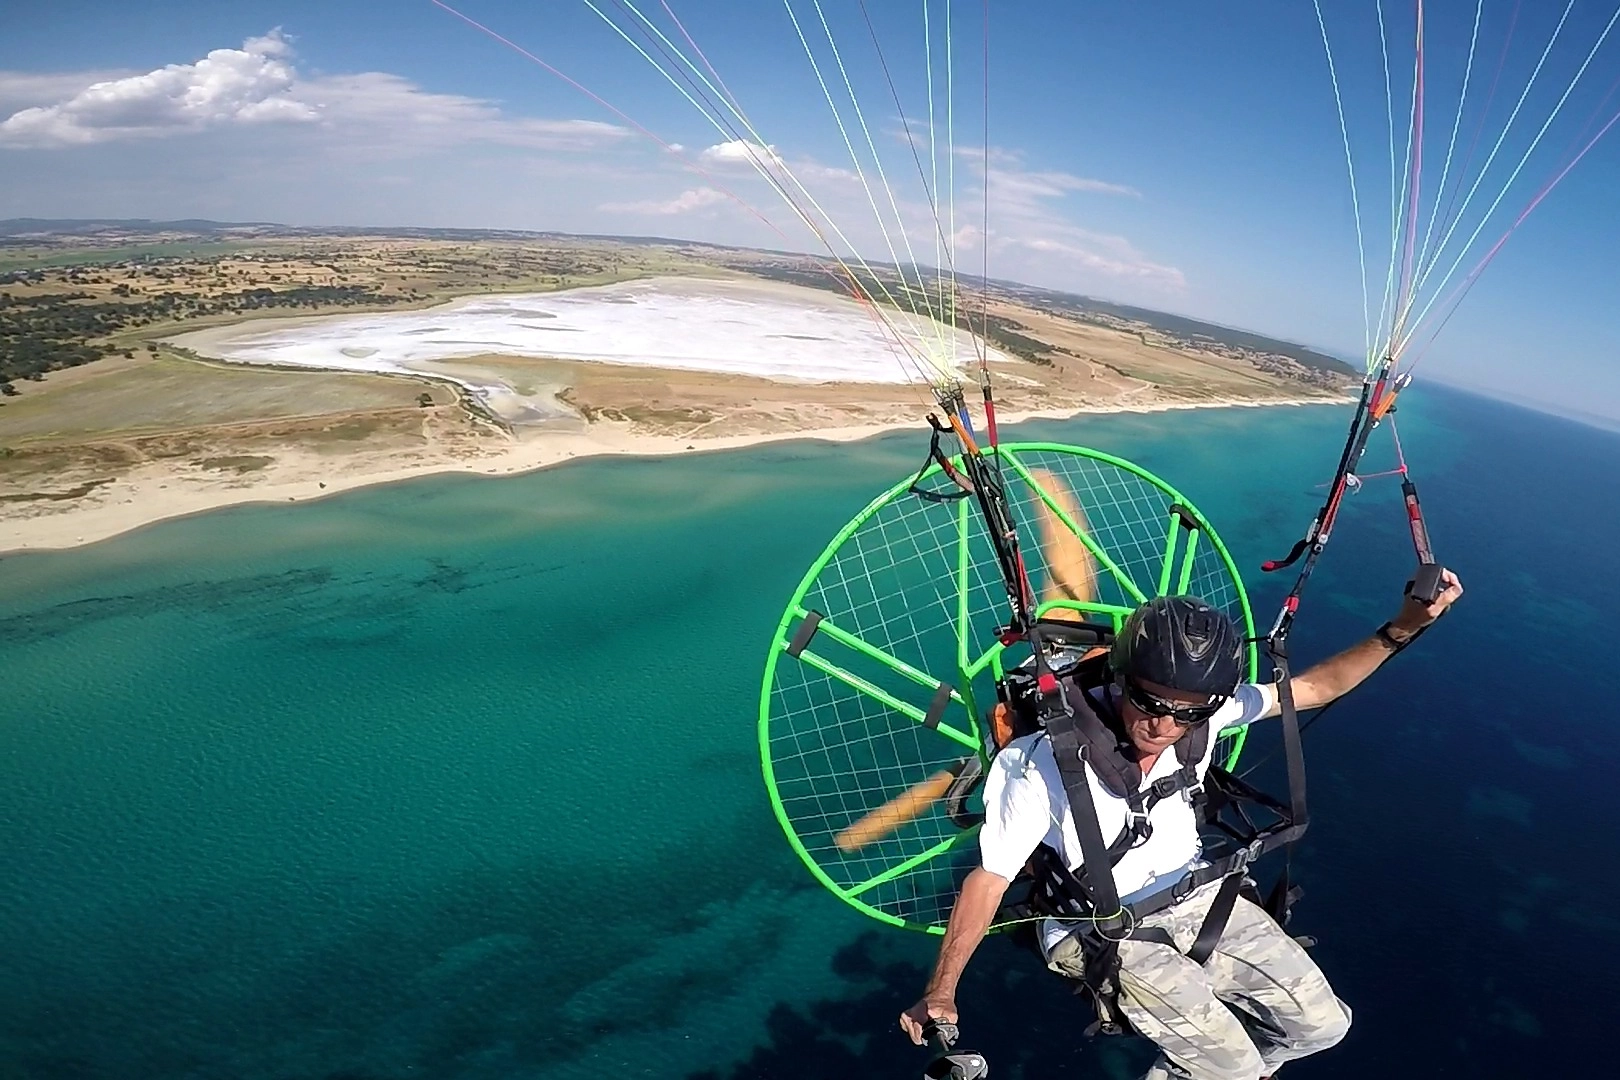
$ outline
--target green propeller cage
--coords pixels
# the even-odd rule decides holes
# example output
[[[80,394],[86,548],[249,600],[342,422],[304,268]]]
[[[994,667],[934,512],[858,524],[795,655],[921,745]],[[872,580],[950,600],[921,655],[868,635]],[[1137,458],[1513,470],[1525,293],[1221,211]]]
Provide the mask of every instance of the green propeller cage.
[[[977,503],[972,497],[940,502],[918,497],[909,478],[876,498],[839,531],[803,577],[777,626],[764,672],[760,703],[759,743],[766,788],[790,844],[819,882],[851,906],[887,924],[939,933],[945,926],[962,876],[977,859],[976,826],[959,826],[937,794],[974,757],[987,762],[986,713],[1004,669],[1022,657],[996,635],[1007,616],[1007,593]],[[1191,592],[1224,611],[1253,639],[1253,618],[1240,574],[1219,536],[1195,507],[1166,482],[1128,461],[1087,448],[1051,443],[1019,443],[996,448],[1029,577],[1038,594],[1053,575],[1034,528],[1038,512],[1080,540],[1095,572],[1094,596],[1041,602],[1037,615],[1068,608],[1090,622],[1118,625],[1137,605],[1155,595]],[[877,813],[894,819],[857,845],[848,829]],[[1245,737],[1241,731],[1219,748],[1228,769],[1236,763]],[[915,483],[926,490],[946,483],[935,463]],[[1085,521],[1070,515],[1053,476],[1077,499]],[[1255,678],[1259,653],[1249,646],[1248,677]]]

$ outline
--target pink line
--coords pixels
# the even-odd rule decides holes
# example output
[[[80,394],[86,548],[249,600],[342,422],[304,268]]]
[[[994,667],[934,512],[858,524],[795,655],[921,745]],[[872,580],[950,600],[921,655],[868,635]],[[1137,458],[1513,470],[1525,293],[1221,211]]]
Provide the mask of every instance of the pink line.
[[[1508,239],[1557,185],[1620,120],[1618,111],[1555,176],[1544,185],[1479,263],[1459,285],[1442,305],[1442,310],[1449,308],[1444,318],[1424,346],[1422,351],[1408,368],[1408,373],[1416,366],[1435,338],[1448,322],[1459,306],[1462,298],[1506,243]]]
[[[1445,235],[1451,221],[1451,214],[1462,187],[1466,182],[1467,172],[1473,158],[1502,74],[1514,31],[1522,0],[1516,0],[1499,60],[1484,107],[1464,160],[1457,185],[1453,189],[1446,208],[1439,221],[1441,235]],[[1435,254],[1435,262],[1439,259],[1438,250]]]
[[[710,182],[718,190],[747,210],[785,241],[790,240],[779,228],[748,202],[722,185],[709,173],[667,142],[612,104],[563,72],[509,39],[440,0],[430,0],[430,2],[540,66],[608,110],[667,151],[675,155]]]
[[[1404,322],[1404,309],[1410,300],[1415,244],[1415,228],[1418,215],[1423,144],[1424,86],[1423,0],[1417,0],[1416,65],[1413,118],[1414,136],[1414,154],[1410,178],[1410,194],[1407,220],[1400,300],[1396,307],[1398,328]]]
[[[743,117],[746,123],[746,114],[717,71],[677,17],[666,0],[660,0],[661,5],[679,30],[687,44],[693,49],[739,116]]]

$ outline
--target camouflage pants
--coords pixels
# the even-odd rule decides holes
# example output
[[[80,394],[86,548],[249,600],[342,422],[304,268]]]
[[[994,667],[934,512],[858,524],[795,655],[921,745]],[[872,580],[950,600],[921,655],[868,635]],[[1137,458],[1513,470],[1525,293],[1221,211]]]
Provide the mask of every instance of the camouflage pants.
[[[1145,1080],[1187,1076],[1199,1080],[1252,1080],[1272,1074],[1282,1063],[1331,1047],[1345,1036],[1351,1021],[1350,1010],[1336,998],[1321,971],[1297,942],[1260,908],[1239,897],[1213,955],[1201,966],[1186,958],[1219,885],[1217,881],[1197,891],[1183,903],[1144,920],[1142,926],[1164,929],[1183,952],[1154,942],[1130,940],[1120,943],[1119,1007],[1136,1030],[1159,1046],[1163,1053]],[[1066,941],[1053,949],[1048,962],[1060,972],[1076,959]]]

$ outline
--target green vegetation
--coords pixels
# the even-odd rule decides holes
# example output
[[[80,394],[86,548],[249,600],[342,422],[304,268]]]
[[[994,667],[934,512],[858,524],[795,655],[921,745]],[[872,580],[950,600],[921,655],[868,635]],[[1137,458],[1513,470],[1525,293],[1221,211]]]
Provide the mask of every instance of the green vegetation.
[[[14,379],[39,379],[47,372],[86,363],[118,350],[86,344],[89,340],[108,336],[130,323],[134,303],[94,303],[88,293],[52,293],[21,299],[0,291],[0,394],[15,395]]]
[[[57,251],[47,248],[9,248],[0,244],[0,274],[30,269],[97,265],[124,260],[171,258],[197,259],[215,257],[248,249],[249,245],[244,243],[159,243],[130,245],[111,251],[104,249]]]
[[[994,316],[985,317],[975,322],[969,319],[965,313],[959,312],[956,320],[959,327],[970,330],[979,329],[990,343],[1005,352],[1031,363],[1043,366],[1052,366],[1052,361],[1048,354],[1051,348],[1047,343],[1020,333],[1011,328],[1017,324],[1005,318]]]
[[[131,355],[123,345],[96,344],[124,330],[184,318],[276,308],[321,307],[396,303],[404,298],[382,294],[365,285],[324,285],[281,289],[253,288],[207,296],[170,290],[137,299],[102,300],[88,292],[47,293],[19,296],[0,291],[0,394],[15,395],[15,379],[37,380],[49,372],[83,364],[113,354]],[[0,276],[0,283],[38,280],[31,273]],[[115,296],[130,296],[132,291],[121,285],[113,288]]]
[[[1119,321],[1141,324],[1196,347],[1218,346],[1238,350],[1275,354],[1292,360],[1306,368],[1341,376],[1361,376],[1361,370],[1336,358],[1298,344],[1202,321],[1128,305],[1115,304],[1076,295],[1020,286],[1015,289],[1023,298],[1049,310],[1064,312],[1101,325],[1117,326]]]

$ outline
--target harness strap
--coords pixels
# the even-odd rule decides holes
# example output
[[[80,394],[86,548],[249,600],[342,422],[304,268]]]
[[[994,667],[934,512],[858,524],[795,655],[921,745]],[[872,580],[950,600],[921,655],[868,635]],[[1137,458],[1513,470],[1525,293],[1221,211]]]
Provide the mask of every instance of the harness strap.
[[[1295,842],[1305,831],[1303,827],[1291,825],[1271,832],[1230,854],[1208,865],[1190,871],[1171,885],[1150,894],[1129,905],[1129,913],[1139,921],[1181,903],[1199,889],[1213,882],[1229,876],[1242,877],[1249,865],[1267,853]]]
[[[1201,786],[1197,784],[1195,771],[1189,768],[1153,782],[1145,792],[1131,792],[1125,800],[1128,812],[1126,824],[1107,849],[1107,865],[1113,867],[1134,847],[1152,837],[1153,829],[1149,815],[1158,803],[1186,789],[1196,811],[1203,794]]]
[[[1202,966],[1212,954],[1224,932],[1244,880],[1243,873],[1233,873],[1226,877],[1211,904],[1201,925],[1193,945],[1186,955],[1194,963]]]
[[[1306,796],[1306,780],[1300,730],[1285,645],[1279,641],[1272,641],[1268,647],[1274,666],[1278,692],[1289,793],[1290,821],[1302,834],[1309,821]]]
[[[1143,927],[1133,930],[1129,935],[1130,940],[1146,941],[1167,946],[1173,949],[1178,948],[1172,936],[1166,930],[1156,927]]]
[[[1099,872],[1082,874],[1077,880],[1099,917],[1096,925],[1100,931],[1125,925],[1125,917],[1113,877],[1108,849],[1105,845],[1085,769],[1085,759],[1077,727],[1072,716],[1049,727],[1052,750],[1062,778],[1080,846],[1084,866]]]

